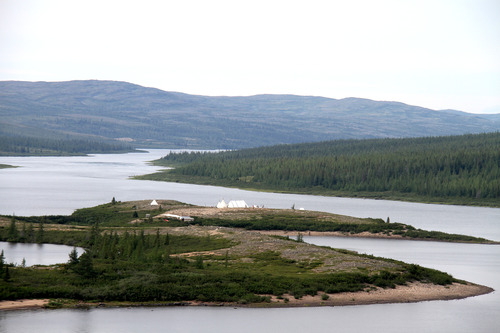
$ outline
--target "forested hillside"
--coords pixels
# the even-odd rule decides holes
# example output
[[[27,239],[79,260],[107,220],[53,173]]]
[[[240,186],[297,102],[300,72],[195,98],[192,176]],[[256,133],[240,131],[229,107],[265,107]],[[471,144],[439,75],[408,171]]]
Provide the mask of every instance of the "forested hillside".
[[[65,136],[83,136],[97,140],[106,139],[126,139],[135,147],[203,149],[235,149],[283,144],[343,139],[402,137],[414,137],[492,132],[500,130],[498,117],[447,110],[438,111],[396,102],[376,101],[358,98],[335,99],[311,96],[279,95],[260,95],[244,97],[217,97],[199,96],[144,87],[124,82],[90,80],[86,81],[52,82],[29,82],[7,81],[0,82],[0,136],[18,135],[53,139]]]
[[[78,139],[55,139],[20,136],[0,136],[0,155],[69,155],[95,153],[120,153],[132,151],[134,149],[129,145],[118,142],[111,143],[102,141]]]
[[[170,180],[283,191],[352,196],[375,197],[410,200],[499,206],[500,196],[500,133],[427,138],[353,140],[343,140],[315,143],[277,146],[216,153],[193,153],[171,154],[157,162],[164,165],[177,165],[176,169],[149,176],[148,179]]]

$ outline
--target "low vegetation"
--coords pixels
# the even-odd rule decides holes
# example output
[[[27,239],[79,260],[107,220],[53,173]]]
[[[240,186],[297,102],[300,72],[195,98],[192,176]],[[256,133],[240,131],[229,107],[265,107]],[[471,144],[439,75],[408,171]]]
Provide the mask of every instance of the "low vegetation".
[[[206,302],[228,302],[240,304],[270,302],[271,296],[291,295],[298,299],[306,295],[329,294],[350,291],[371,290],[375,288],[391,288],[414,281],[446,285],[457,281],[449,274],[389,259],[378,258],[349,251],[316,246],[284,237],[273,237],[235,227],[250,229],[248,221],[258,220],[256,211],[249,209],[234,213],[231,218],[236,225],[229,228],[220,226],[225,219],[197,218],[193,225],[157,217],[160,212],[203,209],[173,201],[160,201],[160,207],[151,207],[148,202],[118,202],[114,200],[108,204],[76,211],[73,215],[65,217],[3,217],[0,224],[0,240],[7,241],[68,244],[85,248],[85,253],[80,253],[75,249],[69,254],[67,263],[48,267],[26,267],[7,264],[2,254],[0,258],[0,299],[53,298],[52,306],[64,304],[60,299],[106,302],[152,302],[156,304],[197,301]],[[307,212],[301,212],[305,216],[293,218],[293,212],[272,211],[261,216],[259,223],[270,223],[278,228],[280,219],[296,226],[309,219]],[[376,220],[348,218],[331,214],[323,219],[350,220],[353,226],[388,224]],[[310,220],[307,226],[315,226]],[[317,224],[323,226],[327,221]]]

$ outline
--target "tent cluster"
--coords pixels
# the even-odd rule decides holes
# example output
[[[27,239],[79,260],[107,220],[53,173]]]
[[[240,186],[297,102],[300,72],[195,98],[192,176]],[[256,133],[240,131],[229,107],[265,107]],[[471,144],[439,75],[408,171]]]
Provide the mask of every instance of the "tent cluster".
[[[227,203],[223,200],[222,200],[217,203],[217,208],[247,208],[249,207],[244,200],[232,200]]]

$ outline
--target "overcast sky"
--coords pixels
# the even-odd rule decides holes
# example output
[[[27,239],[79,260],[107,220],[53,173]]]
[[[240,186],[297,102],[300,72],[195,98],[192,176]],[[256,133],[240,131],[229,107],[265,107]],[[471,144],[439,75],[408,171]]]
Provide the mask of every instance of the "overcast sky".
[[[164,90],[206,95],[250,95],[264,93],[282,93],[323,96],[335,98],[354,97],[396,101],[436,109],[453,109],[477,113],[500,113],[500,0],[363,0],[329,1],[221,0],[138,1],[0,0],[0,80],[55,81],[91,79],[124,81]]]

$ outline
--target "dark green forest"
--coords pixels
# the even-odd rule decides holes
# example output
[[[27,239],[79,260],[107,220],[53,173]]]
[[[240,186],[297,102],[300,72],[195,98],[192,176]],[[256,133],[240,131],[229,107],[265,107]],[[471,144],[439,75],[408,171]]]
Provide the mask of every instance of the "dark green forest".
[[[184,153],[170,154],[157,162],[161,165],[174,165],[175,169],[148,176],[148,179],[192,182],[249,188],[306,193],[388,198],[416,201],[498,206],[500,195],[500,133],[437,137],[394,139],[342,140],[313,143],[275,146],[214,153]]]
[[[129,145],[124,144],[120,142],[109,142],[93,140],[79,139],[47,138],[20,136],[0,136],[0,155],[73,155],[93,153],[119,153],[133,151],[134,149]]]

